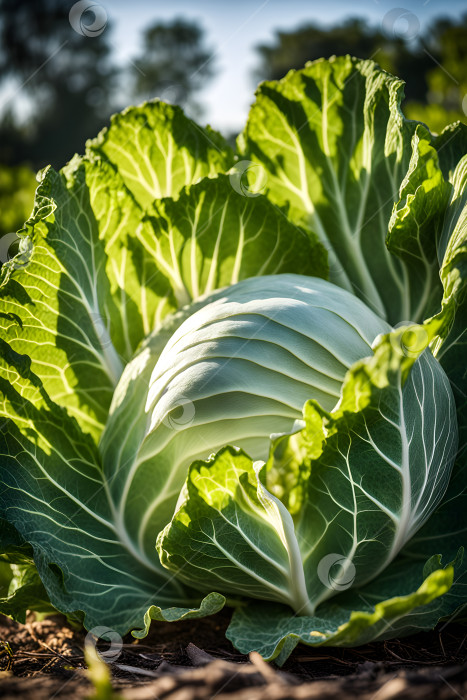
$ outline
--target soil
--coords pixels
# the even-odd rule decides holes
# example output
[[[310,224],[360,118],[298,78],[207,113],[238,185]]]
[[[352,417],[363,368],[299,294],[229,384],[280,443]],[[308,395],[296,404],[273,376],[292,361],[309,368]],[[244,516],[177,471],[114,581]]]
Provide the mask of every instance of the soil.
[[[229,613],[224,611],[210,618],[169,624],[154,622],[149,636],[142,641],[126,636],[120,654],[109,663],[114,691],[98,698],[133,700],[253,700],[328,700],[354,698],[361,700],[447,699],[467,697],[467,627],[458,625],[441,626],[438,630],[402,639],[370,644],[355,649],[311,648],[299,645],[281,670],[265,663],[258,654],[252,653],[249,658],[238,653],[225,638],[224,633],[229,621]],[[0,696],[5,700],[20,698],[38,700],[92,698],[95,692],[89,680],[83,653],[86,632],[71,627],[62,616],[56,615],[39,622],[31,619],[24,626],[0,615],[0,686]],[[105,653],[106,643],[99,643],[98,648]]]

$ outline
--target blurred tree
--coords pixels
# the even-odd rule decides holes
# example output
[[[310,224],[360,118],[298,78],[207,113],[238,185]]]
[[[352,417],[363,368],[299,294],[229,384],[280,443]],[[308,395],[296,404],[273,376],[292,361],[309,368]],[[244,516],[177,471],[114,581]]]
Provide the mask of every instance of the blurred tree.
[[[457,22],[447,19],[441,19],[435,22],[429,27],[422,49],[425,54],[431,58],[431,65],[426,75],[427,87],[427,92],[424,100],[409,100],[403,108],[409,118],[420,120],[428,124],[433,131],[438,132],[442,130],[446,124],[459,120],[467,123],[467,13]]]
[[[26,166],[11,167],[0,165],[0,239],[4,234],[15,232],[21,228],[32,212],[34,200],[34,195],[37,185],[36,177],[33,171]]]
[[[203,111],[194,96],[216,72],[212,59],[213,53],[205,44],[204,30],[195,23],[180,18],[168,23],[156,23],[145,29],[143,37],[143,46],[140,56],[133,61],[134,97],[139,100],[158,97],[164,101],[180,105],[193,117],[199,116]]]
[[[59,168],[77,151],[82,151],[86,138],[95,135],[105,122],[111,111],[111,99],[115,83],[116,70],[111,61],[105,12],[99,16],[100,6],[95,4],[96,12],[73,0],[0,0],[0,85],[8,86],[14,90],[13,98],[2,114],[0,125],[0,161],[13,164],[29,161],[35,169],[50,163]],[[69,14],[73,6],[78,8],[73,16],[75,28],[71,26]],[[103,27],[95,30],[100,22]]]
[[[352,18],[326,29],[312,22],[291,32],[277,32],[274,41],[257,47],[260,58],[255,74],[256,79],[280,79],[290,68],[301,68],[307,61],[336,54],[348,53],[363,58],[372,58],[385,69],[406,81],[404,111],[409,118],[423,120],[433,131],[440,131],[447,124],[459,119],[466,121],[467,100],[467,14],[458,22],[442,18],[434,21],[425,33],[408,42],[394,32],[392,36],[358,18]]]
[[[21,228],[32,212],[34,200],[34,195],[37,184],[34,172],[27,166],[11,167],[0,165],[0,268],[8,260],[18,253],[19,247],[19,238],[14,234]],[[0,573],[0,587],[1,585],[1,571]]]
[[[333,55],[349,54],[362,58],[371,58],[380,64],[382,68],[404,78],[408,84],[407,91],[414,100],[423,99],[428,89],[425,74],[433,65],[432,59],[422,52],[413,53],[408,44],[402,38],[395,36],[388,37],[383,31],[369,25],[366,20],[359,18],[350,18],[339,24],[326,28],[314,23],[306,24],[291,32],[276,32],[275,40],[269,45],[264,44],[256,47],[261,59],[255,73],[255,78],[259,80],[276,80],[281,78],[292,68],[300,68],[308,61]]]

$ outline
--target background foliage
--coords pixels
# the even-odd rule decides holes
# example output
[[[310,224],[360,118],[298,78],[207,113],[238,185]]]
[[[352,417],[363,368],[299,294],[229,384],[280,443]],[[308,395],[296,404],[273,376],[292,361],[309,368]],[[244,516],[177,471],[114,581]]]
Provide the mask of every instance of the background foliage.
[[[0,112],[0,236],[18,229],[30,213],[35,182],[33,172],[49,164],[59,169],[76,152],[83,152],[86,139],[95,135],[108,121],[110,115],[129,104],[154,97],[180,105],[193,117],[199,119],[203,115],[202,90],[218,71],[214,46],[210,46],[201,24],[181,18],[166,22],[151,18],[142,34],[140,51],[123,65],[116,60],[111,24],[97,39],[90,40],[70,28],[69,14],[75,0],[0,0],[0,89],[14,88]],[[253,83],[268,79],[281,79],[290,69],[302,67],[306,61],[346,53],[375,60],[385,69],[403,78],[407,83],[404,111],[409,118],[423,121],[436,133],[455,120],[467,121],[467,14],[456,21],[440,17],[415,38],[404,38],[354,16],[328,27],[312,21],[290,32],[278,30],[272,41],[256,46],[257,64],[252,76]]]

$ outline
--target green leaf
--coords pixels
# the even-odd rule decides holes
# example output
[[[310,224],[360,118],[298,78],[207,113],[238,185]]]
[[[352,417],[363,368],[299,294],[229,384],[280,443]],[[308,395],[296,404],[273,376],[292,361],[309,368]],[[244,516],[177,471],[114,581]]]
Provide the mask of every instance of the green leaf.
[[[136,187],[130,163],[137,169],[141,166],[147,177],[154,179],[161,170],[170,184],[155,192],[155,196],[171,194],[201,177],[229,167],[232,156],[219,137],[194,125],[179,109],[157,103],[150,103],[140,108],[131,109],[115,118],[111,127],[88,145],[88,155],[83,158],[76,157],[58,174],[51,169],[45,171],[36,194],[35,207],[23,233],[23,253],[3,266],[0,287],[0,339],[8,343],[12,351],[29,356],[33,371],[39,375],[50,398],[67,409],[85,430],[98,437],[105,423],[113,391],[125,365],[142,339],[157,327],[168,313],[176,310],[177,306],[170,284],[147,245],[147,234],[143,238],[139,226],[154,198]]]
[[[27,542],[32,549],[35,565],[51,603],[55,608],[65,613],[84,612],[84,623],[88,629],[100,625],[110,625],[121,634],[136,627],[147,628],[150,619],[173,619],[219,609],[223,604],[223,597],[212,596],[199,606],[199,596],[180,585],[162,568],[154,548],[151,558],[137,551],[115,517],[107,493],[98,451],[91,437],[80,429],[76,421],[50,400],[38,378],[29,370],[19,374],[11,361],[7,368],[11,376],[16,373],[15,382],[0,381],[2,413],[11,419],[0,435],[1,478],[0,515],[10,523],[7,543],[10,549]],[[24,591],[19,589],[15,599],[4,602],[3,610],[9,614],[18,614],[15,609],[38,582],[34,576]]]
[[[13,525],[0,517],[0,556],[4,561],[15,564],[22,564],[32,561],[32,549],[29,543],[25,541],[17,530]]]
[[[465,360],[467,344],[467,154],[460,159],[451,177],[452,191],[449,205],[446,211],[439,246],[440,266],[440,276],[444,291],[441,311],[429,322],[437,326],[437,336],[431,345],[438,360],[443,367],[451,383],[456,401],[460,436],[460,444],[463,451],[467,438],[467,373]]]
[[[454,405],[447,378],[429,351],[422,352],[429,340],[428,331],[416,327],[410,332],[423,331],[425,340],[408,350],[406,329],[381,337],[372,356],[356,362],[346,376],[340,402],[332,413],[325,412],[316,401],[310,401],[304,410],[305,428],[300,432],[275,438],[268,465],[270,476],[265,488],[266,469],[254,464],[245,454],[226,448],[208,462],[195,462],[190,469],[186,487],[172,521],[158,537],[158,549],[162,564],[203,591],[214,590],[287,603],[299,615],[319,615],[321,602],[352,586],[358,588],[382,574],[404,545],[426,521],[446,491],[457,446]],[[286,495],[281,490],[281,473],[297,478]],[[292,501],[292,515],[272,491],[288,504]]]
[[[461,122],[457,122],[447,126],[439,135],[434,138],[434,145],[438,152],[439,160],[445,179],[450,181],[461,156],[467,152],[467,125]]]
[[[257,603],[238,608],[234,614],[226,635],[242,654],[256,649],[266,660],[275,659],[279,666],[283,664],[298,643],[314,646],[357,646],[372,641],[401,636],[433,628],[450,607],[448,598],[454,575],[454,568],[452,564],[432,572],[424,579],[421,565],[396,561],[381,574],[376,581],[361,588],[343,593],[338,598],[323,604],[314,616],[293,616],[286,607],[275,604]]]
[[[223,596],[217,593],[210,593],[202,599],[196,607],[189,608],[185,607],[166,607],[163,609],[159,606],[151,605],[146,612],[144,616],[144,625],[143,629],[137,629],[132,631],[133,636],[140,639],[145,637],[148,633],[151,621],[160,621],[173,622],[190,619],[195,619],[211,615],[217,613],[224,607],[226,600]]]
[[[467,521],[465,515],[467,511],[467,462],[465,458],[466,445],[463,441],[447,491],[438,507],[425,524],[407,544],[404,548],[402,553],[403,557],[413,561],[421,560],[433,553],[438,553],[432,559],[439,560],[441,552],[444,560],[456,560],[454,582],[449,592],[448,599],[443,602],[443,618],[458,620],[465,619],[467,595],[467,558],[465,550],[467,543]],[[461,433],[465,435],[465,424]]]
[[[429,341],[428,331],[422,327],[413,327],[413,331],[401,330],[383,338],[376,346],[374,356],[355,363],[344,382],[341,401],[331,415],[311,403],[305,413],[306,427],[302,434],[282,438],[277,455],[272,454],[275,471],[280,473],[288,469],[287,456],[293,450],[301,456],[300,479],[308,478],[300,502],[295,495],[296,529],[310,599],[315,605],[352,585],[359,586],[379,576],[401,549],[432,513],[447,487],[457,447],[457,435],[454,404],[449,382],[429,351],[421,352]],[[323,427],[317,432],[317,413],[321,418]],[[321,443],[321,453],[316,457],[317,445]]]
[[[162,273],[168,278],[179,306],[219,289],[250,277],[289,272],[326,277],[328,272],[326,251],[314,236],[308,237],[304,231],[290,222],[279,208],[273,205],[263,196],[244,196],[235,190],[228,175],[220,175],[214,179],[206,178],[196,185],[182,190],[177,201],[167,198],[154,203],[154,209],[149,212],[142,232],[147,246]]]
[[[419,559],[435,553],[454,559],[458,550],[465,547],[467,540],[467,526],[465,516],[467,505],[467,464],[465,459],[467,440],[467,376],[465,363],[467,338],[467,155],[461,156],[467,149],[467,126],[460,124],[450,126],[436,139],[435,143],[443,170],[452,185],[450,198],[440,230],[438,253],[441,268],[440,277],[444,291],[441,311],[426,324],[433,327],[438,334],[431,344],[437,358],[449,378],[456,401],[460,449],[448,489],[441,503],[423,527],[406,546],[402,552],[410,559]],[[462,563],[458,563],[453,586],[449,594],[450,606],[445,612],[446,617],[457,618],[465,609],[467,582],[467,559],[464,555]]]
[[[438,249],[438,254],[441,268],[440,274],[444,289],[443,306],[453,294],[457,295],[465,290],[467,273],[466,252],[467,226],[467,153],[458,162],[451,179],[452,189],[449,204],[445,216]]]
[[[279,206],[289,206],[288,215],[294,221],[315,232],[329,250],[330,280],[355,293],[382,317],[392,323],[421,320],[427,315],[420,300],[432,303],[431,294],[434,273],[431,266],[427,277],[425,256],[419,253],[407,264],[406,259],[396,259],[385,247],[390,217],[409,167],[420,167],[425,175],[426,159],[412,154],[412,139],[416,131],[429,142],[430,136],[423,127],[405,119],[400,110],[404,82],[383,71],[374,63],[347,56],[315,61],[299,71],[291,71],[282,81],[261,83],[244,132],[238,140],[241,156],[263,167],[267,196]],[[424,240],[435,237],[435,230],[424,233]],[[414,145],[416,150],[420,142],[416,139]]]
[[[413,152],[408,171],[401,185],[399,193],[399,201],[395,204],[389,224],[387,242],[388,250],[403,260],[408,274],[422,292],[417,307],[413,312],[413,318],[419,318],[437,310],[442,293],[437,256],[436,240],[433,231],[439,231],[450,195],[451,187],[445,180],[439,166],[436,150],[431,146],[429,136],[424,128],[419,126],[412,139]]]
[[[9,566],[10,570],[10,577],[8,589],[5,593],[2,589],[0,600],[0,613],[8,616],[21,623],[25,623],[27,611],[32,610],[39,613],[46,614],[57,612],[51,604],[35,565],[32,563],[20,565],[16,564],[7,565],[6,563],[0,561],[0,566],[4,567]]]
[[[20,534],[12,524],[0,518],[0,613],[7,615],[20,622],[25,623],[26,613],[30,609],[40,613],[49,613],[54,611],[33,561],[33,551],[30,543],[24,541]]]
[[[467,524],[465,516],[467,505],[467,463],[464,456],[465,447],[456,464],[447,490],[440,504],[425,524],[407,544],[402,551],[405,557],[422,560],[434,553],[442,553],[445,558],[454,559],[461,548],[466,546],[467,540]],[[459,563],[459,574],[465,570],[465,582],[463,586],[467,585],[467,557],[465,557],[461,568]]]
[[[15,259],[2,267],[3,283],[0,289],[0,340],[4,352],[21,357],[24,367],[31,365],[34,372],[41,375],[49,395],[68,407],[71,413],[91,432],[97,433],[105,420],[105,405],[110,402],[113,384],[119,376],[122,364],[102,318],[98,299],[110,300],[110,285],[105,273],[105,252],[98,244],[98,226],[87,198],[88,191],[85,185],[85,167],[75,160],[62,177],[51,170],[46,172],[37,193],[35,209],[28,223],[30,250],[28,264],[20,268]],[[81,196],[70,196],[67,187],[67,174]]]
[[[158,536],[158,551],[162,564],[177,573],[177,578],[191,583],[202,590],[213,589],[282,602],[305,609],[309,606],[301,561],[292,519],[284,505],[264,488],[261,480],[265,478],[264,469],[254,469],[247,455],[232,448],[225,448],[210,462],[194,462],[190,468],[187,481],[185,498],[171,523]]]
[[[222,136],[208,127],[202,128],[185,116],[181,108],[153,100],[137,107],[130,107],[112,117],[110,127],[102,131],[97,138],[87,143],[87,148],[111,164],[119,174],[140,206],[145,210],[156,199],[164,197],[177,197],[183,186],[196,182],[206,176],[213,176],[228,169],[233,164],[233,155]]]

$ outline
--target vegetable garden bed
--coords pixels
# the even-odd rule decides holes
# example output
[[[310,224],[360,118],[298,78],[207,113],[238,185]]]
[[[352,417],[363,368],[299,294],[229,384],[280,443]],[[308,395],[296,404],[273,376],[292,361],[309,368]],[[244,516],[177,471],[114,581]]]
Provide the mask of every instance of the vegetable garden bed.
[[[467,632],[464,626],[449,625],[433,632],[416,635],[405,639],[369,644],[357,649],[328,648],[314,650],[299,645],[280,671],[253,655],[253,661],[235,651],[224,636],[229,616],[224,611],[204,620],[155,625],[145,641],[127,637],[118,658],[111,664],[113,688],[118,697],[135,700],[229,700],[235,697],[244,700],[262,700],[358,698],[368,700],[375,698],[445,699],[464,697],[467,689],[467,668],[466,664]],[[0,683],[2,699],[49,700],[53,698],[90,698],[95,691],[89,679],[83,655],[85,632],[73,630],[62,616],[57,615],[40,622],[31,621],[24,626],[4,618],[0,621],[0,640],[9,642],[12,652],[10,672],[2,676]],[[102,695],[99,700],[110,699],[110,695]],[[3,668],[7,664],[3,655]]]

